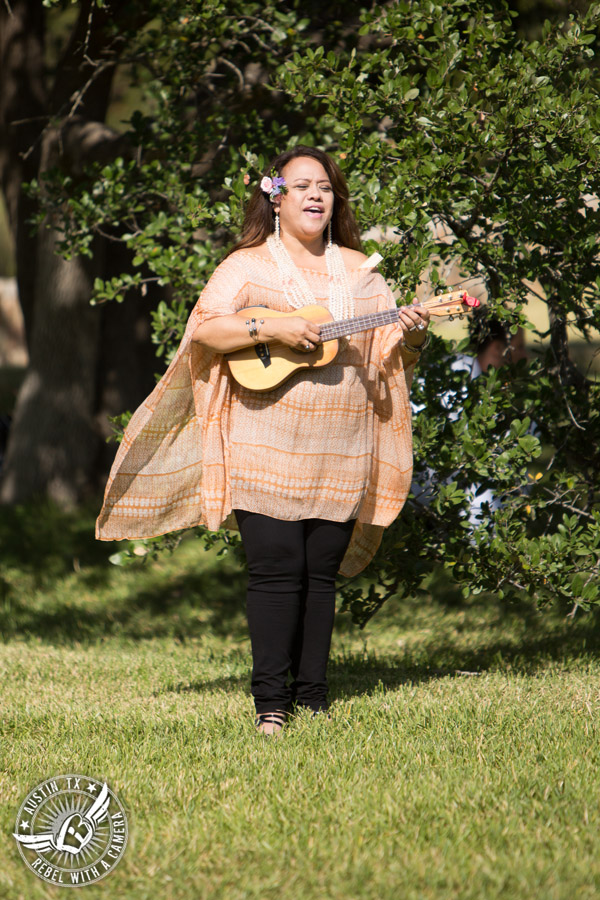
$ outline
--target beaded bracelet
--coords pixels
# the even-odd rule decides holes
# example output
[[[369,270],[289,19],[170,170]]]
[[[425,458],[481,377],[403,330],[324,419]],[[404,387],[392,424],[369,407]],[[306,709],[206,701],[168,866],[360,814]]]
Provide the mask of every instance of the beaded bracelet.
[[[410,353],[419,353],[423,351],[429,344],[432,336],[428,333],[424,342],[420,346],[416,347],[412,346],[405,341],[404,341],[402,346]]]
[[[246,320],[246,325],[249,331],[249,334],[253,341],[258,343],[258,333],[260,328],[263,323],[264,325],[264,319],[261,319],[257,327],[256,323],[256,319],[252,318],[251,320]]]

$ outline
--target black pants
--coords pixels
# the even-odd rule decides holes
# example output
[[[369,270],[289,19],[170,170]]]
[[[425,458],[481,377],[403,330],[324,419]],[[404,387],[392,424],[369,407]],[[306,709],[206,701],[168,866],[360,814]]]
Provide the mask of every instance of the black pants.
[[[248,563],[247,611],[253,658],[251,687],[257,713],[290,709],[295,704],[317,710],[327,708],[327,684],[326,673],[335,613],[335,579],[354,527],[354,520],[342,523],[319,519],[285,521],[241,510],[235,511]],[[289,671],[294,683],[286,684]]]

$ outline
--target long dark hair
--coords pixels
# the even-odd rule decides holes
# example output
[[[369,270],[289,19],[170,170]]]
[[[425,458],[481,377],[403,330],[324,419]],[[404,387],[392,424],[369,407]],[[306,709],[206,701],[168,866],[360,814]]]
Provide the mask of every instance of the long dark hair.
[[[334,202],[332,218],[332,238],[338,245],[357,250],[361,249],[360,235],[354,215],[349,203],[349,192],[344,176],[339,167],[330,156],[323,151],[312,147],[299,145],[278,155],[268,165],[262,175],[270,175],[273,168],[280,174],[285,166],[293,159],[301,157],[309,157],[318,161],[326,171],[331,183],[334,195]],[[254,247],[264,243],[267,237],[274,232],[274,207],[267,194],[260,189],[260,178],[247,205],[241,237],[227,255],[241,249]]]

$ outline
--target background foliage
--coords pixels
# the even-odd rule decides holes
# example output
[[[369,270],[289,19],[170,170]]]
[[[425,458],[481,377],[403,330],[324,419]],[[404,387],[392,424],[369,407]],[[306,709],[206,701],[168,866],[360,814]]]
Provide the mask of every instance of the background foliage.
[[[336,156],[348,178],[361,228],[379,237],[365,242],[366,252],[380,248],[385,276],[409,298],[419,285],[441,288],[452,271],[510,325],[536,331],[524,305],[528,291],[535,291],[548,309],[544,349],[533,362],[468,382],[449,368],[457,348],[436,337],[413,389],[414,400],[425,408],[415,418],[416,481],[436,481],[436,495],[427,505],[412,498],[386,537],[370,572],[369,588],[360,578],[343,586],[344,605],[361,625],[392,595],[416,592],[438,562],[449,566],[466,594],[490,589],[509,596],[525,591],[544,604],[558,598],[581,608],[597,602],[600,529],[596,477],[600,433],[598,383],[572,363],[567,326],[574,325],[586,340],[600,324],[598,234],[600,114],[596,63],[600,4],[586,4],[568,19],[545,24],[538,37],[522,36],[507,4],[465,0],[394,2],[372,7],[353,2],[321,8],[315,3],[150,2],[125,24],[122,15],[107,26],[106,47],[143,90],[144,106],[127,118],[119,156],[69,172],[58,166],[30,184],[41,214],[61,223],[60,251],[67,257],[92,256],[99,237],[129,251],[123,271],[95,278],[93,303],[106,304],[158,286],[163,296],[153,312],[153,337],[159,357],[170,360],[201,287],[237,233],[252,183],[270,156],[293,142],[317,144]],[[491,489],[503,503],[497,511],[484,506],[480,523],[474,530],[467,517],[474,485]]]

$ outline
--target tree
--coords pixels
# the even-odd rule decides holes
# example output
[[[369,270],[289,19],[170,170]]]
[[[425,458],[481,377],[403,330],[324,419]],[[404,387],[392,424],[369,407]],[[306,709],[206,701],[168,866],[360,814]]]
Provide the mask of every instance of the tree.
[[[296,24],[301,30],[308,20],[278,9],[280,4],[228,2],[181,3],[44,0],[18,0],[0,5],[2,89],[0,173],[16,247],[19,291],[25,319],[31,362],[17,404],[4,468],[0,499],[11,504],[42,493],[62,502],[75,502],[99,484],[110,460],[104,440],[109,432],[107,417],[136,406],[152,387],[153,355],[149,338],[151,314],[174,332],[190,295],[207,276],[212,242],[223,242],[228,214],[224,206],[215,224],[213,209],[231,165],[230,150],[249,136],[260,144],[264,131],[262,108],[270,105],[271,93],[263,86],[267,76],[291,51]],[[123,133],[105,126],[115,71],[125,72],[133,85],[144,84],[153,116],[138,110]],[[76,13],[55,68],[46,73],[43,61],[48,22],[44,8]],[[177,274],[158,250],[174,240],[175,245],[195,247]],[[127,303],[89,307],[95,278],[112,287],[98,300],[115,297]],[[140,254],[156,255],[156,266],[140,267]],[[37,221],[38,233],[31,235],[31,219]],[[211,240],[202,244],[205,223]],[[156,311],[158,297],[167,299]]]
[[[412,290],[425,275],[436,288],[444,262],[453,258],[467,276],[477,276],[486,287],[489,307],[502,319],[534,330],[525,315],[524,299],[535,280],[548,309],[550,342],[547,353],[509,383],[498,372],[456,393],[457,418],[448,417],[439,401],[451,378],[441,347],[430,357],[419,393],[427,412],[416,419],[417,474],[433,466],[440,489],[434,503],[426,509],[413,503],[391,530],[377,564],[380,585],[365,599],[359,587],[346,589],[346,603],[363,623],[391,593],[414,590],[434,558],[450,566],[466,593],[486,589],[508,594],[526,590],[541,603],[557,596],[585,606],[598,598],[598,385],[577,370],[568,351],[567,322],[573,322],[584,337],[600,325],[598,239],[600,182],[598,78],[592,65],[600,7],[592,4],[581,22],[572,17],[563,27],[544,26],[541,41],[520,40],[513,31],[507,7],[457,0],[449,3],[394,3],[365,14],[363,33],[380,38],[367,54],[344,58],[319,50],[312,57],[299,55],[279,76],[279,84],[299,103],[309,95],[321,98],[322,126],[342,147],[354,192],[361,195],[362,225],[393,226],[400,240],[385,247],[387,275],[403,290]],[[504,504],[497,513],[487,509],[480,525],[473,533],[465,516],[467,490],[474,483],[492,487]],[[526,432],[532,417],[538,423],[548,456],[541,461],[539,440]]]
[[[361,11],[360,4],[344,4],[345,15],[357,18],[360,28],[339,26],[336,6],[323,18],[314,3],[302,4],[302,19],[294,4],[211,2],[145,4],[146,27],[129,31],[125,61],[149,73],[146,109],[131,115],[120,155],[69,174],[54,168],[34,185],[44,214],[61,225],[57,245],[66,258],[97,260],[97,241],[105,240],[129,253],[128,264],[109,277],[102,271],[94,281],[95,302],[107,306],[157,285],[166,292],[152,317],[158,353],[170,358],[199,289],[239,225],[247,192],[244,175],[256,176],[270,155],[292,139],[320,145],[337,155],[348,176],[362,226],[394,231],[394,239],[384,242],[385,273],[403,294],[427,279],[433,290],[443,285],[445,266],[451,259],[486,288],[489,306],[512,327],[528,326],[524,298],[535,279],[550,315],[547,353],[508,382],[500,371],[466,386],[448,369],[453,349],[437,337],[414,391],[427,410],[415,420],[416,473],[432,467],[440,490],[426,511],[411,500],[387,536],[371,571],[377,583],[364,596],[360,580],[344,586],[345,605],[362,625],[392,593],[414,592],[436,559],[448,564],[465,590],[529,591],[542,603],[558,597],[585,606],[597,600],[599,523],[597,510],[598,387],[572,364],[566,326],[572,320],[586,338],[599,324],[598,289],[599,104],[593,54],[597,42],[598,4],[556,26],[546,25],[540,41],[518,37],[507,5],[464,0],[396,2]],[[468,488],[474,483],[491,485],[504,502],[498,511],[486,510],[480,526],[472,531],[466,517]],[[439,396],[455,385],[456,415],[449,418]],[[526,432],[532,417],[539,424],[542,442]]]
[[[41,492],[68,503],[81,497],[102,457],[102,431],[96,418],[142,396],[152,383],[149,355],[142,332],[150,333],[149,317],[132,296],[126,310],[108,309],[100,315],[89,306],[94,277],[116,266],[120,270],[128,263],[122,252],[108,251],[107,239],[95,237],[93,257],[63,258],[55,252],[63,237],[58,209],[45,209],[44,229],[33,235],[30,221],[39,211],[38,198],[28,192],[26,184],[54,170],[67,180],[79,177],[85,166],[127,151],[123,137],[104,125],[115,68],[130,34],[147,20],[147,15],[120,4],[118,14],[89,0],[78,5],[74,23],[54,71],[46,72],[44,58],[47,21],[45,8],[35,0],[15,0],[0,6],[0,61],[3,89],[0,104],[0,175],[16,249],[18,282],[31,362],[18,400],[5,463],[1,498],[12,503]]]

